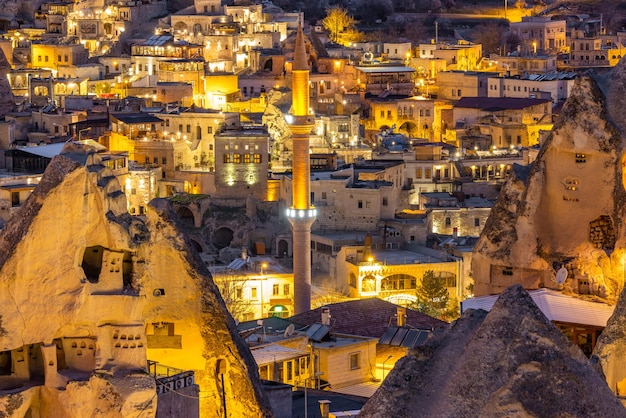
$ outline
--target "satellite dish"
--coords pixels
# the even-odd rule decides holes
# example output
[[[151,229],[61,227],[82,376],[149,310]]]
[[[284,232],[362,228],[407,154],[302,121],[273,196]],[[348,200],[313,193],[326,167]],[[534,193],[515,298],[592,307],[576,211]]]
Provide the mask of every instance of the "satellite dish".
[[[284,337],[286,338],[292,336],[295,330],[295,328],[294,324],[289,324],[284,333]]]
[[[561,267],[557,272],[556,276],[556,280],[557,284],[561,285],[562,284],[567,280],[568,276],[568,272],[566,268],[565,267]]]

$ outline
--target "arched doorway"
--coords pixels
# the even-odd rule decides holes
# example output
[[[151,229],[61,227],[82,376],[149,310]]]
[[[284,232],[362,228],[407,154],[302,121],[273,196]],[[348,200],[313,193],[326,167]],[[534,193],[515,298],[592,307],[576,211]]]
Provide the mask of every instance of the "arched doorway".
[[[412,137],[416,135],[420,135],[418,133],[418,128],[416,124],[412,122],[405,122],[397,129],[401,132],[406,132],[408,137]]]
[[[176,209],[176,212],[179,217],[181,224],[185,227],[194,227],[195,225],[195,219],[193,214],[190,209],[187,208],[187,207],[181,206]]]
[[[285,240],[281,240],[278,242],[277,251],[277,256],[280,258],[284,258],[288,257],[289,253],[289,245],[287,241]]]
[[[226,227],[222,227],[215,232],[213,236],[213,243],[216,248],[220,249],[228,247],[232,241],[234,233],[231,229]]]
[[[281,318],[285,318],[289,317],[289,310],[283,305],[275,305],[270,308],[269,312],[269,316],[272,317],[272,316]]]
[[[361,282],[361,292],[364,293],[375,292],[376,290],[376,279],[373,275],[364,276]]]

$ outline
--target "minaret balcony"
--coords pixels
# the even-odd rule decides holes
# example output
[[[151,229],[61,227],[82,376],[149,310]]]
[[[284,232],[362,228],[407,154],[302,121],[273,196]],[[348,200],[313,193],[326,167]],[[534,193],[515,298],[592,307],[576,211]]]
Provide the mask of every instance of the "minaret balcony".
[[[317,214],[317,210],[313,207],[309,207],[311,208],[303,209],[287,208],[285,212],[287,218],[292,219],[303,219],[301,220],[310,219],[314,219]]]

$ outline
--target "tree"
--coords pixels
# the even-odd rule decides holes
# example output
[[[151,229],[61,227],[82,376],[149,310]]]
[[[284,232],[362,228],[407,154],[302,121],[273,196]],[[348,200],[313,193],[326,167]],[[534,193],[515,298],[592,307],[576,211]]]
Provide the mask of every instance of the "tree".
[[[227,308],[233,318],[238,321],[244,320],[245,314],[252,312],[250,300],[245,298],[243,294],[243,290],[245,286],[246,280],[244,276],[228,275],[215,275],[214,279],[218,287]]]
[[[411,308],[428,315],[434,317],[444,320],[451,320],[459,317],[459,309],[457,299],[451,299],[444,282],[440,277],[436,277],[432,270],[428,270],[424,274],[419,285],[416,290],[416,302]]]
[[[357,22],[353,17],[349,15],[346,9],[337,6],[327,9],[327,15],[322,21],[323,27],[330,32],[331,38],[335,43],[346,45],[352,41],[346,39],[342,34],[346,33],[354,35],[354,32],[357,32],[355,26]]]
[[[506,28],[496,23],[488,23],[475,26],[472,32],[472,39],[475,43],[482,44],[483,51],[483,55],[486,56],[491,53],[495,53],[499,51],[503,44]]]

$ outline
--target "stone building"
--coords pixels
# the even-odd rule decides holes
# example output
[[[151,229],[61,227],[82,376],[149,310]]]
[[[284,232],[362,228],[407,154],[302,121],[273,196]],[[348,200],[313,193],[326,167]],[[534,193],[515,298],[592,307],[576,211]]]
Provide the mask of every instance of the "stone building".
[[[477,295],[498,293],[511,284],[519,283],[529,290],[544,287],[565,290],[584,297],[589,294],[610,301],[616,300],[624,281],[624,230],[622,226],[623,175],[622,171],[623,149],[621,143],[624,130],[621,113],[624,91],[615,88],[624,77],[624,68],[619,64],[606,80],[587,77],[578,80],[552,132],[548,137],[535,162],[528,168],[515,167],[503,188],[473,254],[473,276],[476,282],[475,291]],[[563,270],[557,281],[556,272]]]

